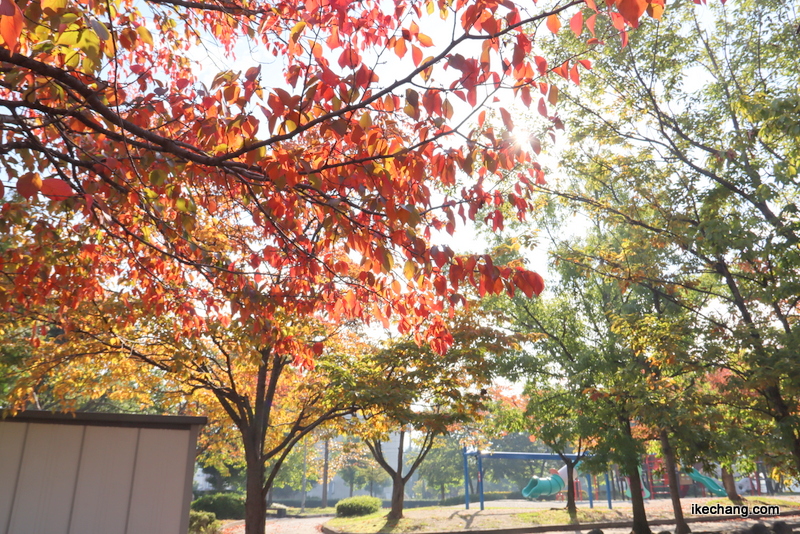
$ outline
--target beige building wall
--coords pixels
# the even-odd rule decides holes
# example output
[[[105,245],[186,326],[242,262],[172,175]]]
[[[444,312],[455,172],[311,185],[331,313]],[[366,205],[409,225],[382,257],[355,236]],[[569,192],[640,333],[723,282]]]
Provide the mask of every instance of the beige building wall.
[[[0,534],[185,534],[187,530],[197,435],[206,418],[104,414],[51,414],[43,412],[25,412],[13,418],[0,420]]]

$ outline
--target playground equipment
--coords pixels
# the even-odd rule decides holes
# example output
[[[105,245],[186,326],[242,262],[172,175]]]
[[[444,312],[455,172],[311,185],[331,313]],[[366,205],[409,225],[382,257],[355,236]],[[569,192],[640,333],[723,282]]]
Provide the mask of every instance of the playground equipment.
[[[723,487],[715,480],[707,476],[701,474],[693,469],[689,469],[688,474],[690,478],[706,487],[713,495],[722,497],[727,495],[727,493]]]
[[[646,479],[642,471],[641,467],[638,468],[640,480],[642,484],[642,490],[644,499],[649,499],[651,496],[651,494],[647,487],[644,484]],[[629,488],[624,491],[626,497],[631,498],[631,492]],[[630,481],[628,478],[628,485],[630,486]]]
[[[464,446],[463,451],[463,459],[465,494],[465,508],[469,509],[470,502],[468,457],[473,455],[476,459],[478,474],[477,472],[478,492],[480,501],[480,509],[484,511],[483,478],[483,470],[482,463],[484,459],[496,458],[515,459],[538,460],[564,460],[561,456],[556,454],[511,452],[475,451],[469,452]],[[588,489],[587,494],[590,508],[594,507],[593,487],[591,476],[587,476]],[[612,509],[611,492],[606,490],[609,509]],[[606,473],[605,478],[606,488],[611,487]],[[578,459],[577,455],[564,455],[571,459]],[[567,477],[565,473],[564,478],[557,475],[562,481]],[[562,470],[566,473],[566,465]]]
[[[565,465],[551,476],[546,478],[534,477],[529,482],[526,487],[522,489],[522,495],[526,498],[532,498],[542,496],[554,495],[560,492],[566,487],[567,471],[567,466]]]

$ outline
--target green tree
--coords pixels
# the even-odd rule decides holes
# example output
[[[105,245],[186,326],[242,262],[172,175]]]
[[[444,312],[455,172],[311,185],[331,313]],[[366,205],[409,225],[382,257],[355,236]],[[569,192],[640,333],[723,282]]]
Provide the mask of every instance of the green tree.
[[[438,489],[440,493],[440,498],[443,502],[449,489],[463,484],[464,475],[463,466],[462,447],[457,437],[449,435],[444,437],[437,439],[433,446],[418,470],[419,477],[424,480],[430,488]]]
[[[728,425],[745,419],[755,433],[783,454],[781,460],[800,472],[799,371],[796,355],[798,275],[798,152],[797,101],[798,71],[793,61],[800,44],[796,29],[794,3],[746,1],[728,5],[673,9],[652,31],[635,32],[625,50],[596,56],[593,71],[578,91],[566,88],[559,94],[569,110],[568,126],[573,143],[562,160],[570,179],[553,186],[543,185],[540,189],[589,215],[602,233],[625,226],[628,232],[615,233],[618,244],[563,256],[617,282],[623,287],[642,287],[650,293],[651,322],[658,322],[658,307],[677,306],[691,314],[697,348],[707,352],[699,364],[725,371],[716,375],[716,403],[729,404]],[[612,30],[605,27],[597,29],[606,39]],[[573,52],[567,35],[561,44]]]

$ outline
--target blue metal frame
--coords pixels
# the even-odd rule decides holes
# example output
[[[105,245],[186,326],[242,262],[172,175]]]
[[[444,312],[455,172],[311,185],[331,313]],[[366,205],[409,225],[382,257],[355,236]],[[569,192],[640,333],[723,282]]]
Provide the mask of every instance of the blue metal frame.
[[[480,451],[468,452],[464,446],[463,451],[463,459],[465,486],[465,506],[468,510],[470,504],[469,483],[468,456],[475,456],[477,460],[478,476],[478,487],[480,506],[480,510],[484,510],[484,496],[483,477],[482,458],[517,459],[552,460],[556,460],[563,461],[562,456],[557,454],[543,453],[510,452],[490,451]],[[589,504],[590,508],[594,507],[592,480],[591,475],[587,475]],[[605,473],[606,490],[609,510],[612,506],[611,492],[608,474]],[[574,460],[579,458],[579,455],[569,454],[565,454],[566,457]]]

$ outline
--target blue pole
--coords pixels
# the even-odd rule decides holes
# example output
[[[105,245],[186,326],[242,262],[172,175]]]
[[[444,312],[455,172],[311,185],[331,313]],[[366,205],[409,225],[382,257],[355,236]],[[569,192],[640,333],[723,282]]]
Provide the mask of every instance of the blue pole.
[[[607,470],[604,474],[606,487],[608,505],[609,509],[612,509],[612,496],[610,482]]]
[[[593,508],[593,494],[592,479],[592,475],[588,473],[587,477],[588,485],[588,494],[589,504],[590,508]]]
[[[484,492],[483,479],[482,458],[479,450],[477,453],[478,479],[478,483],[480,506],[480,511],[484,510]]]
[[[468,511],[470,505],[469,482],[469,476],[468,465],[467,452],[466,445],[463,449],[463,465],[464,473],[465,495],[465,507]]]

